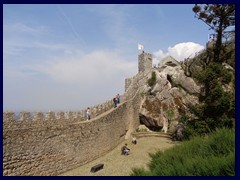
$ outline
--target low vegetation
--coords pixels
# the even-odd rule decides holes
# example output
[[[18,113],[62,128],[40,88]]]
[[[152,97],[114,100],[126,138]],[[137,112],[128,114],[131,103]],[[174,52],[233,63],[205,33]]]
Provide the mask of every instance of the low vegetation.
[[[142,129],[144,128],[140,129],[142,128],[138,128],[137,127],[136,132],[148,132],[147,129]]]
[[[204,138],[200,137],[193,137],[190,141],[186,141],[179,145],[167,150],[163,152],[159,151],[153,154],[150,154],[151,160],[149,164],[148,163],[149,170],[142,168],[136,168],[132,169],[131,176],[235,176],[235,129],[230,129],[224,128],[222,129],[217,129],[215,132]]]
[[[156,74],[153,70],[152,75],[150,79],[148,79],[148,84],[151,88],[152,87],[156,84]]]

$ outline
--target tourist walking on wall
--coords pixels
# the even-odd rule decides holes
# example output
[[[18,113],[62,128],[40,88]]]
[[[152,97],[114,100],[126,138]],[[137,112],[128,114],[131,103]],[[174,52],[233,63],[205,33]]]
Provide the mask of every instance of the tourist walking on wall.
[[[88,122],[90,119],[90,108],[88,106],[86,113],[86,117]]]
[[[117,94],[117,102],[119,105],[120,101],[120,96],[121,95]]]
[[[113,100],[114,104],[114,108],[118,107],[117,106],[117,97],[114,97]]]

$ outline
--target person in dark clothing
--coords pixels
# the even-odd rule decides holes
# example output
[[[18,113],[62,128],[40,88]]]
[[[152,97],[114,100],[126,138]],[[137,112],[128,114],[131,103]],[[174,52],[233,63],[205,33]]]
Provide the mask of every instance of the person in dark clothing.
[[[121,154],[124,155],[129,155],[129,151],[131,150],[127,147],[127,142],[121,149]]]
[[[114,108],[118,107],[117,106],[117,97],[114,97],[113,100],[114,104]]]

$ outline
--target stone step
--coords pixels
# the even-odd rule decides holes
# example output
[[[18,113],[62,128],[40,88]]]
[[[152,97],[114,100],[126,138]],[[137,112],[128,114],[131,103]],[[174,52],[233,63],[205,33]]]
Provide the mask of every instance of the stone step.
[[[146,137],[154,136],[152,137],[159,137],[172,138],[171,134],[167,133],[159,132],[135,132],[131,134],[137,138]]]

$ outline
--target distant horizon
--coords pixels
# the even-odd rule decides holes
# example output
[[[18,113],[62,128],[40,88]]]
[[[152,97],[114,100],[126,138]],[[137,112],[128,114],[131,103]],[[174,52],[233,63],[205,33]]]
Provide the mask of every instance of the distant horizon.
[[[130,78],[138,73],[138,55],[142,52],[138,50],[138,44],[144,45],[144,51],[153,54],[153,64],[157,64],[159,60],[169,55],[179,61],[183,60],[188,57],[193,57],[195,53],[204,49],[209,35],[213,33],[205,23],[195,18],[192,10],[193,4],[121,4],[117,5],[113,4],[44,4],[3,4],[3,111],[14,111],[18,112],[25,111],[31,112],[44,111],[77,111],[102,103],[118,94],[124,94],[125,78]]]

